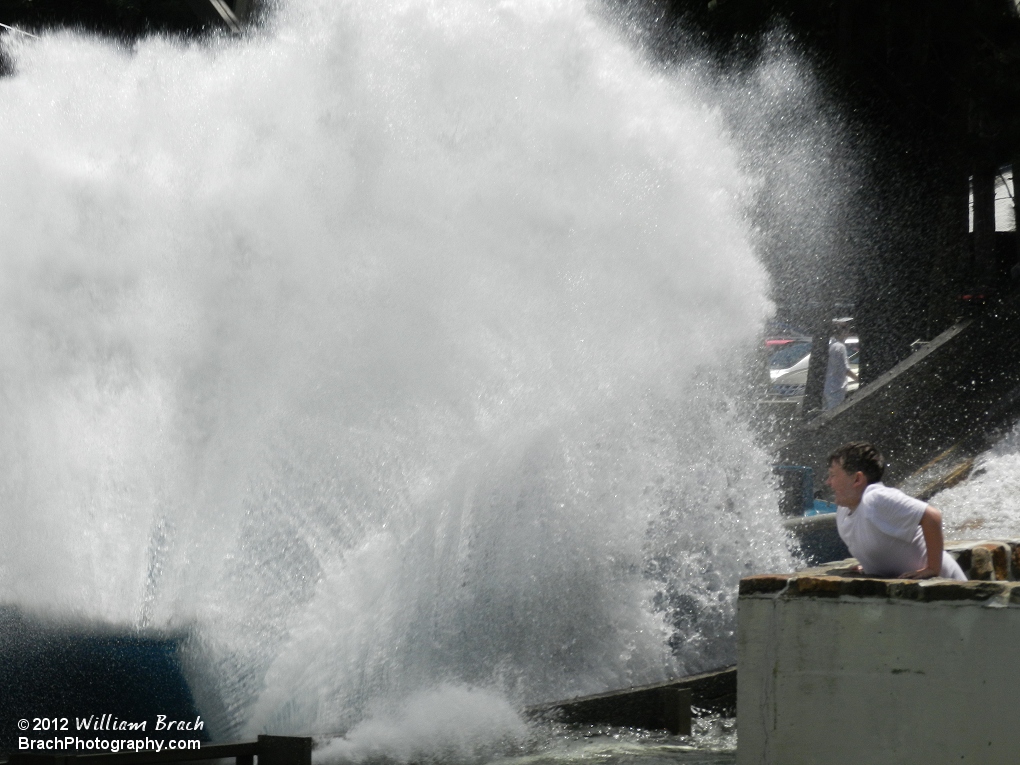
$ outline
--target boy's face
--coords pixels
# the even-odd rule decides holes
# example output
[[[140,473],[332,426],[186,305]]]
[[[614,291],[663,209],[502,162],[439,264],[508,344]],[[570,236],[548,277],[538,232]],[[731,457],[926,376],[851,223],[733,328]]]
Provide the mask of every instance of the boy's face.
[[[827,483],[834,492],[836,504],[853,509],[857,508],[867,484],[867,479],[861,471],[851,474],[843,469],[841,461],[834,461],[829,464]]]

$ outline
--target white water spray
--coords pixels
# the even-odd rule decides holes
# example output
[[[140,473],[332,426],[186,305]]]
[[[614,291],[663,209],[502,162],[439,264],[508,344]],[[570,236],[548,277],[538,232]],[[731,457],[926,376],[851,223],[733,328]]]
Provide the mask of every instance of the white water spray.
[[[193,44],[146,38],[129,51],[67,33],[10,42],[17,74],[0,82],[0,219],[6,237],[0,268],[0,394],[3,399],[0,599],[64,618],[189,631],[187,670],[200,707],[221,739],[261,732],[344,732],[375,711],[431,695],[464,704],[456,689],[471,684],[518,704],[658,680],[732,659],[733,587],[740,574],[791,566],[768,478],[769,466],[731,402],[738,361],[768,315],[767,283],[743,215],[749,188],[720,116],[684,79],[657,73],[575,0],[305,2],[283,6],[267,29],[245,40]],[[399,726],[411,713],[387,712],[380,718]]]
[[[942,491],[932,498],[932,503],[942,511],[947,536],[954,539],[991,539],[1014,538],[1020,536],[1020,426],[1015,425],[996,444],[976,459],[971,475],[963,484]]]

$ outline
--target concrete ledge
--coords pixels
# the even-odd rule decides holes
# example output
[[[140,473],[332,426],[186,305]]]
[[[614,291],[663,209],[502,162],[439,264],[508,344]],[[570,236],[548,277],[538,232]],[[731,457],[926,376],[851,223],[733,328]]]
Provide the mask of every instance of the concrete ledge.
[[[867,598],[879,598],[928,602],[943,601],[986,601],[997,596],[1003,596],[1012,601],[1020,602],[1020,583],[977,581],[962,582],[940,579],[920,581],[880,579],[855,576],[813,575],[770,575],[746,578],[740,582],[740,597],[781,597],[787,599],[799,597],[834,598],[844,597]]]
[[[738,604],[738,765],[897,765],[926,762],[1013,763],[1020,748],[1020,726],[1016,726],[1015,693],[1020,684],[1020,654],[1014,649],[1020,630],[1019,540],[979,540],[946,545],[974,581],[882,579],[850,575],[851,559],[791,574],[766,574],[742,579]]]
[[[957,541],[947,543],[946,550],[958,562],[970,581],[962,583],[938,578],[924,581],[879,579],[850,572],[858,562],[851,558],[831,562],[794,573],[757,575],[743,578],[739,584],[739,596],[806,595],[825,597],[845,596],[899,598],[918,600],[984,600],[1005,592],[1005,588],[979,586],[979,582],[1020,582],[1020,539]]]

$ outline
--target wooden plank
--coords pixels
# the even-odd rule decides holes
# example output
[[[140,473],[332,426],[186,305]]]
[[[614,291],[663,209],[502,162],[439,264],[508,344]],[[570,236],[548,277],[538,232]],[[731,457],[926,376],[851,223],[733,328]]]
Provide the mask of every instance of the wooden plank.
[[[678,735],[689,735],[691,728],[692,706],[726,715],[735,714],[736,682],[736,667],[724,669],[670,681],[534,706],[525,710],[527,715],[534,719],[549,718],[564,722],[580,724],[601,724],[649,729],[663,729]]]

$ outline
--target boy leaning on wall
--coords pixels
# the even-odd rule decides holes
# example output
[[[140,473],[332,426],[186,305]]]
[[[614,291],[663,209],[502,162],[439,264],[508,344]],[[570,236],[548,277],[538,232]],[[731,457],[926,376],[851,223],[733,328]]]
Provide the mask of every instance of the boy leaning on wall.
[[[837,506],[837,530],[850,552],[859,562],[858,571],[874,577],[922,579],[936,577],[966,580],[966,576],[958,564],[944,549],[941,512],[934,507],[880,482],[886,465],[881,453],[869,442],[852,442],[842,446],[830,454],[827,484],[833,489]]]

